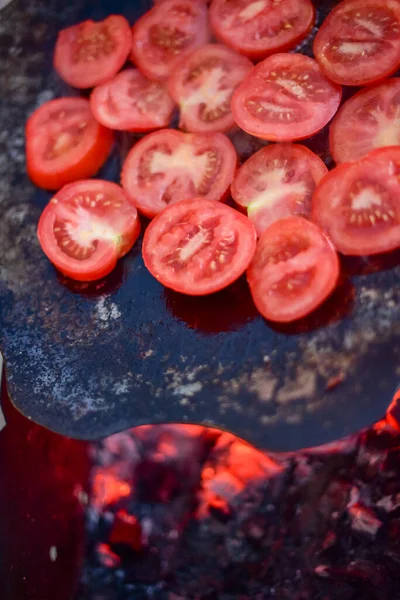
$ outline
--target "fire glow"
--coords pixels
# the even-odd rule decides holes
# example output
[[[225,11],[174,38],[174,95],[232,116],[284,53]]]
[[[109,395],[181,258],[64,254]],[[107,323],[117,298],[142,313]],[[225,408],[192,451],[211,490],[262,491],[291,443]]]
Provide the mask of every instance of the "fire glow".
[[[400,504],[400,478],[392,470],[400,447],[399,392],[389,407],[387,416],[369,430],[322,447],[291,453],[268,455],[230,434],[209,428],[191,425],[144,426],[112,436],[97,446],[92,482],[91,515],[91,534],[94,541],[97,568],[123,573],[124,582],[133,585],[165,585],[179,562],[190,562],[193,579],[192,584],[175,582],[174,593],[167,598],[204,598],[195,590],[205,584],[195,565],[205,563],[215,586],[223,593],[223,583],[215,583],[217,564],[220,572],[232,568],[231,578],[240,578],[241,560],[245,560],[255,582],[246,584],[263,590],[259,595],[243,594],[240,598],[272,598],[282,584],[288,593],[298,585],[313,590],[310,600],[328,583],[364,590],[376,584],[384,570],[372,560],[371,553],[378,539],[394,540],[400,530],[400,520],[393,518]],[[356,590],[355,594],[342,597],[360,600],[365,597]],[[392,552],[391,542],[385,541],[386,554]],[[289,578],[287,568],[294,570]],[[373,485],[379,486],[379,495]]]

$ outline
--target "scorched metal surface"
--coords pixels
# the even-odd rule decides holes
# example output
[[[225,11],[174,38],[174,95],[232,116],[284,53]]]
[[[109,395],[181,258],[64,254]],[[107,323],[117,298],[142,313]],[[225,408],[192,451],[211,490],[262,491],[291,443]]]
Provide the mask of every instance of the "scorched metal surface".
[[[0,13],[0,69],[2,100],[0,107],[0,211],[0,339],[5,358],[8,387],[15,406],[30,418],[55,431],[77,438],[92,439],[143,423],[170,422],[193,422],[211,424],[227,429],[260,446],[275,449],[292,449],[326,442],[366,426],[383,415],[399,377],[400,333],[399,253],[384,258],[343,261],[343,282],[332,298],[314,316],[292,327],[273,327],[256,313],[244,279],[217,295],[202,299],[187,298],[163,288],[146,270],[142,262],[140,241],[107,280],[88,286],[67,281],[58,274],[41,251],[35,234],[39,215],[51,196],[32,187],[24,171],[24,126],[27,116],[40,104],[56,96],[77,93],[61,83],[50,66],[57,30],[86,18],[102,19],[111,12],[125,14],[131,23],[151,5],[146,2],[91,2],[50,0],[31,3],[16,0]],[[118,181],[121,160],[134,139],[122,135],[100,177]],[[248,137],[236,133],[233,137],[242,159],[258,144]],[[326,131],[308,144],[330,163]],[[319,23],[329,6],[318,6]],[[311,53],[309,40],[302,51]]]

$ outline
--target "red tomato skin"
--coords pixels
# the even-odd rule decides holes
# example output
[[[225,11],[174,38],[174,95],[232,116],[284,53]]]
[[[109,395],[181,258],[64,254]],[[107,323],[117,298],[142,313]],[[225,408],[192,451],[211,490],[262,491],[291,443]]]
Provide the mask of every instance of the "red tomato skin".
[[[106,122],[107,118],[104,117],[103,112],[101,108],[101,104],[107,96],[114,83],[117,84],[117,80],[123,78],[130,71],[134,71],[134,69],[126,69],[119,73],[110,81],[95,88],[92,92],[90,98],[90,104],[93,115],[98,122],[104,126],[114,130],[127,131],[134,133],[146,133],[154,131],[158,129],[168,127],[174,110],[175,106],[171,98],[166,99],[169,103],[168,110],[165,110],[165,114],[163,119],[158,119],[157,123],[149,117],[143,116],[140,123],[137,119],[134,124],[127,114],[123,123],[118,124],[110,119]],[[127,124],[130,119],[131,123]]]
[[[49,190],[57,190],[67,184],[78,180],[96,175],[108,157],[114,141],[113,135],[111,131],[99,125],[99,133],[95,145],[88,155],[80,162],[70,166],[69,168],[62,172],[50,174],[38,171],[34,165],[34,158],[28,150],[27,157],[27,169],[28,175],[34,184],[41,188]],[[30,131],[27,128],[27,137]]]
[[[336,187],[336,182],[340,183],[344,181],[350,169],[356,169],[361,165],[366,164],[366,170],[364,176],[369,174],[373,175],[377,167],[377,162],[387,157],[395,162],[400,174],[400,146],[375,149],[362,159],[351,163],[343,163],[337,166],[325,175],[313,193],[311,220],[319,226],[330,240],[338,252],[345,255],[354,256],[367,256],[392,251],[400,247],[400,202],[397,208],[397,223],[394,235],[391,231],[379,236],[371,234],[367,241],[361,239],[357,242],[355,236],[351,236],[353,242],[346,241],[339,238],[333,203],[336,198],[340,196],[339,192],[335,193],[333,201],[329,201],[329,192]],[[400,199],[400,185],[398,191]]]
[[[110,256],[110,260],[107,264],[99,265],[97,269],[93,269],[90,274],[86,275],[78,274],[73,270],[64,267],[63,269],[58,268],[56,263],[52,261],[55,267],[65,276],[75,281],[88,282],[97,281],[105,277],[114,270],[117,264],[117,257],[114,255]],[[38,236],[39,238],[39,231]]]
[[[391,143],[379,146],[371,145],[361,154],[356,148],[353,156],[349,150],[349,139],[345,139],[346,149],[340,147],[341,138],[345,138],[340,129],[344,129],[346,115],[352,115],[359,108],[357,103],[375,93],[379,94],[380,90],[384,90],[384,94],[393,90],[393,94],[400,93],[400,78],[392,78],[376,85],[369,86],[360,90],[343,104],[335,116],[330,126],[329,135],[330,151],[333,158],[337,164],[358,160],[362,158],[372,151],[380,147],[385,147],[388,145],[397,145],[396,142]],[[400,144],[400,127],[397,128],[398,138],[398,144]]]
[[[220,139],[225,146],[225,155],[228,156],[227,164],[224,169],[224,176],[226,179],[226,187],[218,190],[218,194],[213,193],[213,188],[204,197],[203,199],[217,201],[226,201],[230,194],[230,185],[233,180],[237,168],[238,162],[237,156],[233,146],[229,139],[224,135],[218,132],[200,133],[184,133],[179,131],[168,129],[164,129],[150,134],[138,142],[131,150],[128,154],[124,163],[121,174],[121,184],[132,204],[147,218],[152,219],[163,209],[156,209],[144,202],[141,193],[135,189],[137,186],[130,185],[130,173],[132,169],[136,169],[137,158],[142,146],[148,143],[152,140],[159,140],[161,144],[163,132],[176,138],[177,142],[195,138],[199,139],[210,140]],[[188,195],[180,200],[190,199]]]
[[[210,31],[208,25],[207,12],[207,8],[204,2],[193,2],[193,0],[181,0],[180,5],[190,7],[191,5],[197,7],[197,14],[199,19],[197,35],[197,40],[193,41],[191,46],[177,55],[175,60],[168,61],[169,64],[163,65],[149,62],[146,54],[143,50],[143,34],[147,28],[147,24],[152,21],[153,16],[159,16],[162,23],[164,14],[163,13],[169,14],[173,8],[174,4],[177,4],[176,0],[165,0],[156,4],[136,21],[132,29],[133,41],[131,53],[129,58],[133,64],[137,66],[144,76],[151,80],[158,81],[166,81],[174,69],[179,60],[192,50],[201,46],[209,42],[210,38]]]
[[[327,236],[313,223],[301,217],[295,216],[291,216],[274,222],[263,233],[258,242],[257,249],[252,262],[247,270],[247,278],[254,303],[262,316],[267,320],[278,323],[287,323],[299,320],[312,312],[317,308],[331,295],[337,284],[340,274],[340,265],[339,258],[332,244]],[[256,276],[254,271],[258,260],[258,254],[263,245],[267,245],[269,238],[277,237],[284,228],[291,229],[296,232],[301,232],[314,231],[313,235],[318,234],[320,238],[325,240],[325,247],[324,252],[326,264],[324,268],[325,274],[329,276],[326,280],[324,286],[324,291],[321,290],[317,298],[310,302],[301,310],[297,309],[295,312],[280,310],[280,314],[268,307],[262,294],[255,283]]]
[[[381,71],[374,76],[370,75],[360,75],[357,77],[353,72],[347,76],[341,76],[335,73],[334,69],[330,67],[328,62],[323,57],[323,44],[322,40],[326,30],[331,23],[343,8],[343,5],[358,4],[358,0],[342,0],[330,13],[325,20],[314,38],[313,47],[313,53],[322,70],[331,81],[343,86],[362,86],[371,85],[382,81],[396,72],[400,66],[400,54],[398,61],[388,68]],[[386,2],[379,0],[374,0],[371,4],[372,7],[380,5],[385,6]],[[400,3],[398,6],[398,17],[400,21]],[[365,2],[359,2],[361,8],[365,7]],[[392,4],[393,8],[398,0],[393,0]]]
[[[122,15],[111,15],[101,22],[105,26],[110,27],[115,27],[118,25],[119,30],[118,39],[120,45],[118,49],[118,55],[114,57],[113,61],[106,67],[100,58],[98,68],[90,69],[90,66],[94,66],[95,61],[88,63],[89,67],[81,69],[84,72],[79,72],[79,69],[70,68],[73,61],[68,61],[69,58],[67,50],[71,46],[71,42],[79,35],[79,28],[88,29],[94,26],[98,26],[100,22],[96,22],[89,20],[60,31],[56,43],[53,60],[53,65],[55,70],[64,81],[73,87],[83,89],[87,89],[105,83],[114,77],[119,70],[123,67],[130,53],[132,44],[132,34],[130,26],[127,20]]]
[[[70,160],[64,168],[56,171],[44,168],[38,164],[38,158],[32,147],[30,142],[33,137],[41,133],[36,133],[36,116],[44,107],[49,110],[57,106],[59,99],[48,102],[37,109],[30,117],[27,122],[25,131],[26,139],[26,165],[28,176],[35,185],[41,188],[49,190],[57,190],[69,183],[96,175],[108,157],[114,142],[114,135],[112,131],[99,124],[93,119],[94,137],[91,147],[87,154],[76,161]],[[80,98],[79,101],[88,102]]]
[[[94,180],[84,180],[64,186],[58,193],[57,197],[53,197],[43,211],[39,220],[37,231],[38,238],[43,251],[52,264],[62,273],[73,280],[86,282],[95,281],[108,275],[115,267],[119,258],[125,255],[134,245],[141,231],[141,225],[137,213],[133,211],[131,217],[134,221],[133,227],[124,233],[118,241],[118,245],[102,244],[101,259],[90,261],[90,267],[77,269],[76,261],[70,260],[58,249],[52,230],[56,213],[56,206],[64,197],[68,197],[78,185],[87,185],[89,188],[94,185],[98,187],[103,186],[112,191],[113,189],[119,194],[124,194],[123,190],[117,185],[108,181]]]
[[[282,154],[287,151],[293,159],[301,159],[308,162],[309,170],[314,180],[317,185],[328,171],[327,167],[319,157],[306,147],[298,144],[273,144],[263,147],[255,153],[246,161],[241,166],[238,170],[231,186],[231,194],[235,202],[238,209],[249,217],[254,223],[259,237],[265,229],[263,216],[260,217],[256,214],[253,218],[247,211],[251,203],[245,204],[246,197],[248,196],[246,188],[247,186],[246,180],[251,178],[252,169],[256,167],[257,161],[263,157],[263,159],[275,160],[278,156],[280,150]],[[300,215],[309,218],[309,212]],[[273,220],[276,220],[283,217],[278,217]],[[274,221],[270,221],[269,225],[273,222]],[[285,216],[289,216],[288,212]]]
[[[188,112],[185,108],[185,103],[190,97],[190,93],[185,98],[183,80],[190,72],[190,68],[196,60],[201,63],[202,58],[206,59],[208,54],[210,58],[219,57],[228,61],[235,67],[237,65],[244,74],[250,72],[253,66],[252,62],[245,57],[220,44],[206,44],[187,55],[179,60],[174,71],[170,76],[168,80],[168,87],[170,95],[180,107],[180,113],[179,128],[188,132],[208,132],[213,131],[223,133],[227,133],[233,129],[236,125],[231,111],[212,122],[202,121],[201,118],[193,115],[194,109]],[[198,105],[196,107],[198,111]]]
[[[310,17],[308,27],[287,43],[278,46],[270,49],[259,49],[245,48],[237,41],[224,33],[220,26],[218,16],[215,7],[218,3],[214,0],[210,7],[210,13],[209,17],[212,30],[217,40],[254,62],[258,62],[276,53],[286,52],[296,47],[312,30],[315,20],[315,9],[312,5],[312,11],[310,11]]]
[[[73,269],[69,269],[65,267],[62,268],[58,268],[57,264],[48,257],[49,259],[60,272],[64,275],[76,281],[87,282],[96,281],[105,277],[114,270],[119,259],[130,251],[140,234],[141,226],[139,219],[138,220],[130,238],[125,240],[124,245],[124,251],[121,255],[111,254],[110,252],[110,260],[105,264],[99,264],[97,268],[92,270],[89,274],[82,274],[78,273]],[[44,238],[43,230],[38,230],[37,235],[42,246],[43,236]]]
[[[144,236],[142,250],[143,258],[145,265],[152,275],[163,285],[175,291],[186,295],[199,296],[209,295],[227,287],[241,276],[246,270],[255,252],[257,238],[255,228],[248,218],[237,211],[226,205],[206,200],[202,198],[193,198],[193,199],[181,201],[170,206],[156,216],[149,225]],[[181,211],[194,211],[197,203],[206,208],[212,208],[213,210],[218,207],[220,212],[226,212],[232,216],[239,224],[242,235],[246,236],[240,256],[241,263],[240,268],[236,270],[224,279],[223,283],[211,284],[202,289],[194,289],[187,285],[177,282],[173,282],[159,270],[155,264],[154,257],[156,250],[156,245],[153,238],[164,233],[165,228],[174,220],[174,213]]]
[[[295,60],[310,61],[310,64],[318,65],[316,61],[304,55],[296,54],[280,53],[271,56],[257,64],[236,90],[232,96],[231,105],[232,114],[238,126],[247,133],[261,139],[272,142],[294,142],[307,139],[314,135],[323,129],[332,118],[338,109],[342,98],[342,87],[326,79],[325,75],[321,74],[332,90],[332,92],[335,96],[330,103],[330,109],[325,118],[317,125],[315,125],[307,131],[294,133],[294,126],[289,130],[278,133],[274,132],[270,125],[267,132],[261,121],[257,121],[246,118],[245,112],[243,108],[243,103],[246,97],[247,88],[251,88],[252,80],[260,77],[260,73],[271,60],[277,61],[291,56],[300,57]]]

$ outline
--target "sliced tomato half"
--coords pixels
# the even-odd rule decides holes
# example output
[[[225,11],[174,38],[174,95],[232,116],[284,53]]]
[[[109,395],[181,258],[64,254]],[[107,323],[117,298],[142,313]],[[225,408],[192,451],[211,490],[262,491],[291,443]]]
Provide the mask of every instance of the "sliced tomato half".
[[[26,158],[28,175],[37,186],[51,190],[57,189],[70,182],[95,175],[107,158],[113,143],[113,133],[98,123],[91,114],[89,102],[85,99],[77,97],[70,97],[58,99],[45,103],[36,110],[28,120],[26,127]]]
[[[233,96],[231,106],[235,121],[243,129],[252,135],[271,141],[292,141],[306,138],[316,133],[326,125],[337,111],[341,98],[341,87],[330,82],[321,71],[316,60],[303,55],[286,53],[273,55],[257,65],[236,90]]]
[[[329,236],[338,251],[348,255],[368,255],[390,251],[400,247],[400,147],[388,147],[375,150],[358,162],[341,164],[325,176],[315,191],[312,200],[313,207],[312,218]]]
[[[360,91],[344,103],[333,120],[330,129],[330,143],[331,153],[337,164],[358,160],[376,148],[400,145],[400,78],[393,78],[372,87]]]
[[[225,132],[229,131],[235,124],[231,111],[230,104],[233,92],[251,70],[253,65],[248,59],[219,44],[208,44],[196,50],[180,61],[170,78],[168,84],[169,90],[171,95],[180,107],[180,128],[192,132],[216,131]]]
[[[256,307],[266,319],[277,322],[290,322],[306,316],[321,304],[333,291],[337,283],[340,269],[338,257],[333,247],[327,238],[317,226],[301,217],[292,216],[275,222],[265,230],[258,242],[256,252],[247,272],[247,278]]]
[[[42,249],[52,263],[64,274],[78,281],[92,281],[103,277],[112,271],[118,259],[128,252],[136,241],[140,231],[140,223],[136,209],[131,205],[121,187],[113,183],[100,180],[83,180],[64,187],[52,198],[40,217],[38,228],[38,236]]]
[[[93,115],[101,124],[112,129],[139,132],[149,131],[168,126],[175,106],[165,86],[161,83],[148,80],[136,69],[126,69],[117,75],[109,82],[95,88],[90,97],[90,103]]]
[[[149,79],[162,81],[167,79],[174,70],[179,59],[194,49],[203,45],[209,41],[210,35],[207,14],[207,8],[203,2],[196,2],[192,0],[165,0],[155,6],[137,20],[133,28],[133,42],[131,60],[142,72]]]
[[[256,234],[253,224],[243,215],[226,205],[205,200],[201,197],[179,202],[167,208],[154,219],[146,231],[143,243],[143,258],[146,266],[154,277],[165,286],[181,293],[197,296],[211,294],[228,286],[242,275],[252,259],[256,246]]]
[[[102,21],[96,22],[89,20],[60,31],[56,43],[54,57],[54,68],[64,81],[77,88],[90,88],[104,83],[112,78],[123,66],[131,50],[132,42],[132,35],[130,26],[125,17],[118,15],[112,15]]]
[[[226,195],[235,173],[237,162],[236,152],[230,140],[221,133],[207,133],[185,134],[175,130],[167,129],[150,134],[136,144],[129,153],[124,164],[121,177],[122,185],[133,204],[147,217],[152,218],[170,204],[197,196],[216,201],[223,199]]]
[[[272,144],[258,151],[243,164],[238,171],[231,187],[232,196],[239,205],[246,207],[248,216],[253,222],[259,236],[274,221],[290,215],[298,215],[309,217],[311,210],[311,202],[312,194],[317,184],[328,171],[326,166],[320,158],[304,146],[293,144]]]
[[[400,3],[396,0],[343,0],[327,17],[316,35],[313,46],[314,54],[326,75],[333,81],[339,84],[354,86],[366,85],[381,80],[395,72],[400,67]]]
[[[210,19],[212,28],[217,38],[228,46],[244,55],[257,60],[262,59],[271,54],[288,50],[295,47],[310,31],[313,25],[315,17],[315,11],[311,0],[282,0],[278,2],[273,0],[213,0],[210,10]]]

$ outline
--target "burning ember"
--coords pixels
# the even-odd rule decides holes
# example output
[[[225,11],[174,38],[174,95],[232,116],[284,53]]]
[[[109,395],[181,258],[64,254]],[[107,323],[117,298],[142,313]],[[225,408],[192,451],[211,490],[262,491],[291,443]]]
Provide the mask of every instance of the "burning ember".
[[[230,434],[204,427],[183,425],[147,426],[112,436],[93,448],[92,496],[88,513],[90,542],[82,586],[82,599],[89,588],[94,597],[183,600],[277,599],[298,600],[395,600],[400,597],[400,397],[399,393],[390,406],[387,417],[368,431],[320,448],[293,453],[270,455],[257,450]]]

